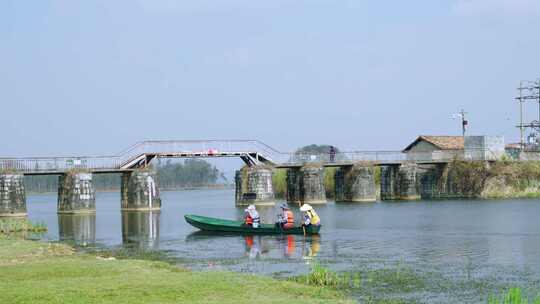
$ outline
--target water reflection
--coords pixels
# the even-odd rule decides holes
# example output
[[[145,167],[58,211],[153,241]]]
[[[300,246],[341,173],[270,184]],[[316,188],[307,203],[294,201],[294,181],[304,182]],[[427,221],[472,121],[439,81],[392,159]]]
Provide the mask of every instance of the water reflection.
[[[313,235],[308,238],[305,238],[302,248],[302,257],[306,260],[311,260],[316,257],[321,249],[320,236],[321,235]]]
[[[265,254],[269,251],[268,245],[264,242],[264,238],[263,237],[258,235],[257,236],[247,235],[249,236],[244,236],[245,244],[245,256],[249,257],[250,259],[254,259],[259,258]]]
[[[79,246],[87,246],[96,242],[96,214],[58,214],[59,240],[71,242]]]
[[[122,241],[124,246],[132,248],[158,249],[159,245],[159,227],[160,211],[125,211],[121,213],[122,221]]]

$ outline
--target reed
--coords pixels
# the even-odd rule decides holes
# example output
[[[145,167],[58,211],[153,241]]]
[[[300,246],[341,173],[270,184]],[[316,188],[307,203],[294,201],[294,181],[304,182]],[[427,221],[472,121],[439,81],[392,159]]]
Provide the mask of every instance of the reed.
[[[312,286],[321,287],[328,287],[338,289],[347,289],[360,288],[361,281],[361,277],[359,273],[338,273],[320,265],[319,263],[315,263],[312,267],[310,272],[304,276],[295,277],[291,278],[291,280],[308,285]]]
[[[501,296],[490,296],[488,299],[488,304],[540,304],[540,295],[536,296],[534,299],[530,300],[525,292],[524,292],[519,288],[510,288],[506,293]]]
[[[21,232],[42,232],[47,231],[47,227],[44,223],[38,222],[40,223],[33,223],[25,218],[0,218],[0,234],[7,234]]]

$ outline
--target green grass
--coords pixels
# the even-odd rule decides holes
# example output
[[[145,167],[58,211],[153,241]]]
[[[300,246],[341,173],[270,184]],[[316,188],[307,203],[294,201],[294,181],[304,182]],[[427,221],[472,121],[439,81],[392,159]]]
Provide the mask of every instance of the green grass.
[[[540,295],[529,301],[527,294],[523,292],[520,288],[511,288],[503,295],[499,297],[490,296],[488,300],[488,304],[540,304]]]
[[[60,244],[50,244],[39,242],[0,239],[0,303],[153,303],[321,303],[354,303],[335,290],[306,286],[293,282],[276,280],[272,278],[226,272],[191,272],[163,262],[127,259],[121,260],[110,257],[102,257],[90,254],[77,253],[70,247]]]
[[[451,278],[436,272],[423,272],[415,270],[401,262],[394,265],[387,265],[383,268],[362,268],[346,272],[335,272],[317,263],[313,264],[310,272],[305,275],[290,278],[290,280],[311,286],[339,290],[360,299],[361,303],[382,304],[429,303],[433,296],[440,296],[448,299],[449,303],[458,303],[471,301],[470,295],[474,295],[474,301],[481,303],[496,304],[540,304],[540,293],[536,298],[530,299],[526,293],[516,288],[510,288],[508,282],[501,282],[495,277],[476,278],[472,277],[468,278]],[[528,290],[537,290],[537,283],[533,280],[529,282]],[[505,294],[497,295],[500,290],[505,290]]]
[[[22,232],[42,232],[47,231],[47,226],[43,223],[33,223],[25,218],[0,218],[0,234],[6,234]]]
[[[367,269],[359,271],[343,272],[335,272],[315,262],[308,274],[301,276],[291,278],[290,280],[308,285],[339,290],[353,294],[362,299],[363,303],[378,304],[419,303],[416,300],[403,298],[404,294],[420,291],[425,289],[427,285],[427,280],[414,272],[412,269],[401,265],[393,268],[373,269]]]
[[[319,264],[315,263],[312,267],[311,271],[304,276],[294,277],[290,280],[308,285],[320,287],[329,287],[339,289],[343,289],[356,288],[360,287],[361,279],[359,275],[355,276],[354,274],[346,273],[339,273],[332,271],[327,268],[323,267]]]

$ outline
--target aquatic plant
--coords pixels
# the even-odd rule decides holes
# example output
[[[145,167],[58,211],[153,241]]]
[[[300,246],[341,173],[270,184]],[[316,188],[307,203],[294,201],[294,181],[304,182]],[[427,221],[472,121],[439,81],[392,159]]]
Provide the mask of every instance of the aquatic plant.
[[[348,272],[342,273],[338,273],[320,265],[320,264],[316,262],[312,266],[310,272],[304,276],[294,277],[289,280],[291,280],[308,285],[320,287],[329,287],[337,289],[347,289],[360,288],[361,282],[361,278],[360,273],[352,273]]]
[[[41,222],[37,223],[33,223],[25,218],[0,218],[0,233],[5,234],[20,232],[42,232],[47,231],[47,226]]]
[[[488,297],[488,304],[530,304],[528,303],[535,304],[540,304],[540,295],[536,296],[531,302],[526,293],[519,288],[511,288],[503,295],[499,297],[493,296]]]

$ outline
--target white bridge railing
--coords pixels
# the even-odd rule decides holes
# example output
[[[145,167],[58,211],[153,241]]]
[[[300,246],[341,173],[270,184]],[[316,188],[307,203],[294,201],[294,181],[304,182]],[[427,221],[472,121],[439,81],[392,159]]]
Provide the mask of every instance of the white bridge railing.
[[[257,140],[166,140],[164,141],[144,141],[136,144],[116,155],[104,156],[45,157],[13,158],[0,158],[0,171],[13,171],[39,173],[56,172],[62,172],[74,169],[81,169],[111,171],[124,169],[126,165],[148,156],[155,157],[245,157],[279,166],[296,166],[308,163],[337,164],[350,164],[360,162],[391,163],[399,163],[408,161],[423,162],[448,162],[455,159],[464,160],[494,160],[501,157],[488,150],[449,150],[429,152],[404,153],[400,151],[361,151],[330,153],[288,153],[280,152],[269,146]]]

